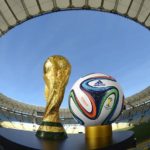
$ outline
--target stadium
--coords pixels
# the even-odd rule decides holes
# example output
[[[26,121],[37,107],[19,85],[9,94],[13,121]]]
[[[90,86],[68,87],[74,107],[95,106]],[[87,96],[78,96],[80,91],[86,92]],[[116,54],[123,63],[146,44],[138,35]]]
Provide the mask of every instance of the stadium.
[[[77,0],[79,1],[71,0],[64,0],[60,1],[56,0],[43,0],[45,1],[35,0],[30,1],[24,0],[13,0],[15,1],[7,0],[2,0],[0,3],[0,36],[4,36],[8,31],[24,22],[33,18],[38,17],[45,14],[52,13],[60,11],[73,10],[93,10],[111,13],[119,15],[130,19],[138,23],[144,27],[149,30],[150,28],[150,0],[110,0]],[[126,107],[123,111],[118,119],[112,125],[113,131],[134,131],[137,143],[136,149],[142,150],[143,149],[150,149],[150,86],[141,91],[125,99],[125,103]],[[45,109],[44,107],[32,105],[20,102],[9,97],[0,92],[0,128],[4,128],[36,132],[40,124],[41,124]],[[84,134],[85,130],[84,126],[78,124],[74,119],[68,108],[64,109],[60,109],[59,115],[62,123],[65,129],[68,134]],[[5,149],[0,140],[0,150],[5,150]]]
[[[115,123],[112,124],[113,131],[114,130],[131,130],[135,132],[135,135],[137,139],[138,147],[136,148],[143,149],[149,149],[150,145],[149,144],[149,140],[150,136],[149,132],[150,128],[150,87],[147,87],[147,88],[140,92],[126,99],[127,103],[127,108],[122,113]],[[33,106],[28,104],[22,103],[12,99],[2,94],[0,94],[0,127],[3,128],[10,128],[20,130],[32,131],[36,131],[38,128],[42,120],[42,118],[44,111],[44,107],[37,106]],[[61,109],[60,112],[60,117],[61,121],[65,128],[68,134],[71,133],[73,134],[84,133],[84,126],[79,125],[73,118],[69,110],[70,109]]]

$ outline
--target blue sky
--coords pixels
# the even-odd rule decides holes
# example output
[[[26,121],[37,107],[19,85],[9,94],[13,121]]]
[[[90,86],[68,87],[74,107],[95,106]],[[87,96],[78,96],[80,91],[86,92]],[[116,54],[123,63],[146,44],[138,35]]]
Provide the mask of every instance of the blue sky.
[[[93,11],[68,11],[64,12],[59,12],[46,15],[32,19],[16,27],[0,38],[0,92],[19,101],[35,105],[45,106],[43,73],[43,64],[48,57],[55,54],[67,57],[72,66],[72,70],[69,82],[66,89],[64,100],[61,107],[68,107],[68,99],[69,91],[75,81],[82,76],[91,73],[99,72],[108,74],[116,78],[122,87],[126,98],[127,97],[136,93],[150,85],[150,61],[149,57],[150,45],[149,43],[150,39],[150,34],[149,30],[130,20],[116,15]]]

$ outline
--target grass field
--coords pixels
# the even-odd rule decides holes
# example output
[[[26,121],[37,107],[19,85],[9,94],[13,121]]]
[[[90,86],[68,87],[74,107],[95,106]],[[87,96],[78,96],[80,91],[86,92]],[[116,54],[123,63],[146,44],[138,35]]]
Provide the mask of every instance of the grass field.
[[[134,131],[137,142],[138,143],[144,141],[148,139],[150,139],[150,120],[149,122],[140,124],[141,125],[137,125],[130,129],[128,130]]]

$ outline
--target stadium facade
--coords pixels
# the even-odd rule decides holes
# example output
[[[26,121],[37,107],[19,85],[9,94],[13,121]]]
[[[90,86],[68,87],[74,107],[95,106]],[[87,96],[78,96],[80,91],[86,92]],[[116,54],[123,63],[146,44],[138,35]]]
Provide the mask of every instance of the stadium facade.
[[[0,36],[1,36],[14,27],[28,20],[41,15],[54,12],[68,10],[93,10],[107,12],[116,14],[129,18],[142,25],[148,29],[150,29],[150,1],[148,0],[41,0],[1,0],[0,3]]]
[[[40,124],[41,123],[44,112],[44,107],[39,106],[35,106],[23,103],[20,102],[12,99],[2,94],[0,94],[0,126],[2,127],[9,128],[13,128],[23,130],[36,131]],[[150,86],[142,91],[132,96],[127,98],[125,101],[127,101],[127,109],[123,111],[119,118],[116,121],[113,125],[112,124],[114,130],[125,128],[131,128],[136,125],[138,125],[142,123],[150,122]],[[84,127],[79,125],[74,119],[71,114],[68,108],[65,109],[60,109],[60,117],[61,121],[64,125],[67,130],[68,133],[73,133],[84,132]]]

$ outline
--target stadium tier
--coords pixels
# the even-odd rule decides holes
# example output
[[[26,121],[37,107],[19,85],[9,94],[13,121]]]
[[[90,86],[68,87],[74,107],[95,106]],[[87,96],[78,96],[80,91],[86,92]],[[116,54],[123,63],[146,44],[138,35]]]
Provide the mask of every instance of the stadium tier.
[[[138,106],[148,102],[150,102],[150,87],[147,87],[147,88],[140,92],[127,98],[126,99],[126,103],[132,107]]]
[[[12,99],[2,94],[0,94],[0,126],[2,127],[9,128],[13,128],[23,130],[36,131],[40,124],[42,120],[42,117],[44,113],[44,107],[31,105],[22,103]],[[129,128],[142,123],[150,122],[150,89],[149,87],[139,93],[132,96],[126,99],[127,105],[128,103],[128,108],[122,112],[122,113],[115,123],[112,124],[113,130],[115,130],[125,128]],[[60,118],[65,128],[68,133],[73,133],[84,132],[84,127],[80,125],[75,121],[70,112],[69,109],[60,109]]]

